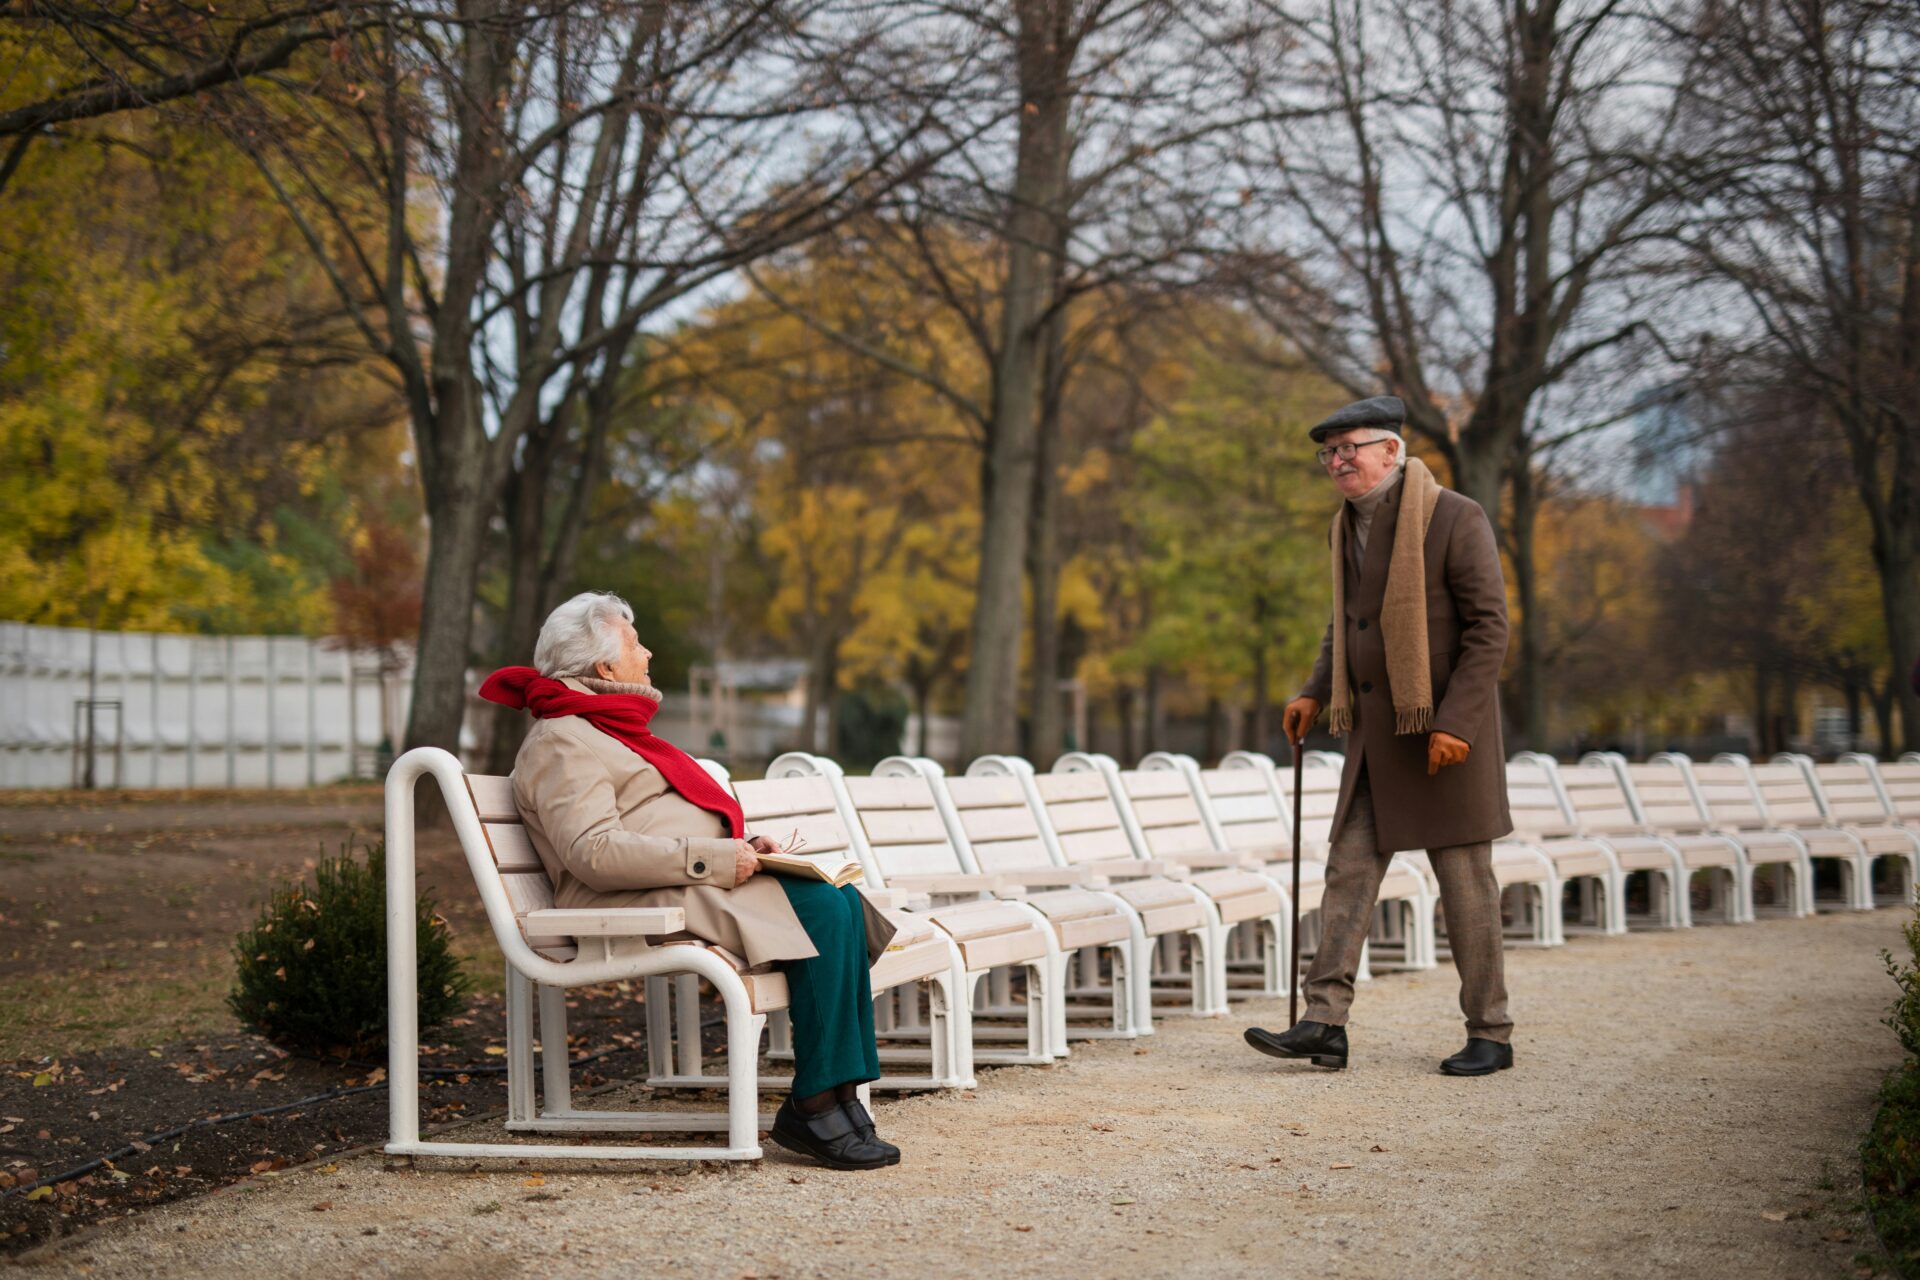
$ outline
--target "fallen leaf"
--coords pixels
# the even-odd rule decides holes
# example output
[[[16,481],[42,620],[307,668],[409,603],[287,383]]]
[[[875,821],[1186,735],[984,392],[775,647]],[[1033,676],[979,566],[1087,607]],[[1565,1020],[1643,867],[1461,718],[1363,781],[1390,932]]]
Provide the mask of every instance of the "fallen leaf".
[[[504,1056],[507,1051],[504,1046],[490,1045],[485,1048],[484,1052],[488,1055],[495,1056]]]
[[[330,1163],[321,1167],[319,1172],[323,1174],[330,1174],[337,1173],[339,1169],[338,1163]]]
[[[1034,1229],[1031,1225],[1014,1225],[1013,1230],[1017,1232],[1028,1233]]]
[[[1117,1206],[1130,1205],[1137,1203],[1135,1198],[1128,1196],[1115,1196],[1110,1200],[1110,1204]]]
[[[1760,1216],[1765,1220],[1772,1222],[1782,1222],[1786,1221],[1789,1215],[1787,1211],[1783,1210],[1767,1210],[1762,1212]]]
[[[27,1193],[25,1197],[28,1201],[38,1201],[51,1199],[54,1193],[52,1186],[41,1186]]]
[[[32,1082],[32,1087],[36,1088],[49,1086],[53,1081],[53,1076],[48,1072],[40,1072],[33,1077]]]
[[[1853,1238],[1852,1232],[1847,1228],[1841,1227],[1827,1231],[1823,1237],[1826,1241],[1835,1243],[1849,1241]]]
[[[1355,1166],[1351,1163],[1346,1163],[1334,1163],[1329,1166],[1329,1170],[1340,1170],[1351,1169]]]
[[[369,1086],[376,1085],[384,1081],[387,1076],[386,1068],[376,1068],[366,1076],[364,1083]]]
[[[1371,1152],[1376,1153],[1386,1153],[1390,1150],[1382,1145],[1376,1144],[1370,1148]]]
[[[523,1185],[531,1187],[538,1187],[546,1185],[544,1175],[536,1173],[524,1180]]]
[[[256,1174],[267,1172],[272,1169],[274,1163],[270,1160],[263,1160],[255,1163],[250,1166],[250,1172]]]
[[[317,1202],[311,1206],[312,1211],[319,1212],[329,1211],[333,1206],[333,1202],[329,1200]]]

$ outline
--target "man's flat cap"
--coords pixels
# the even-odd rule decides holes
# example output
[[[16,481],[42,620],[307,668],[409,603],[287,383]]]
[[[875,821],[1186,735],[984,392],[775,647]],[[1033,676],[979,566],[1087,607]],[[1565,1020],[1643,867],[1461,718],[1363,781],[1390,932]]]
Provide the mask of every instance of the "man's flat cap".
[[[1314,443],[1322,443],[1330,432],[1363,427],[1388,427],[1399,433],[1404,423],[1406,415],[1404,402],[1396,396],[1377,396],[1351,403],[1311,428],[1309,434]]]

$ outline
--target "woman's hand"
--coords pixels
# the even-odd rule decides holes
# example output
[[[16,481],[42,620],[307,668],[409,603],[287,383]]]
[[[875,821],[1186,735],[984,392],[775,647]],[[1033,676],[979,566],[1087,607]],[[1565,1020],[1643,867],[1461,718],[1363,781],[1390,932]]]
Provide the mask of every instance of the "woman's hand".
[[[777,844],[769,837],[762,835],[755,835],[747,838],[747,842],[751,849],[758,855],[771,854],[779,851]]]
[[[741,841],[737,847],[734,887],[741,885],[759,871],[760,866],[755,850],[755,843],[748,841]]]

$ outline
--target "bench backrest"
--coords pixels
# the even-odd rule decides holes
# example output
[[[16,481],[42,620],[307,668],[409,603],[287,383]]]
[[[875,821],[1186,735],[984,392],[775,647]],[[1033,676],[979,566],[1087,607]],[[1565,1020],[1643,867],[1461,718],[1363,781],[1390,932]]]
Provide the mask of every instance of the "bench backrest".
[[[1682,767],[1673,761],[1627,763],[1625,770],[1634,797],[1648,827],[1657,832],[1687,833],[1700,831],[1712,824],[1699,805]]]
[[[1892,817],[1869,767],[1859,762],[1836,762],[1814,765],[1814,772],[1829,815],[1834,822],[1844,824],[1886,823]]]
[[[1052,862],[1039,821],[1029,803],[1020,778],[1007,774],[947,777],[944,783],[981,872],[992,873],[1052,867]]]
[[[1339,804],[1342,774],[1340,769],[1314,763],[1310,759],[1302,773],[1301,831],[1304,857],[1324,861],[1331,841],[1331,826]]]
[[[878,871],[883,878],[929,875],[961,875],[970,871],[953,842],[937,805],[930,781],[922,775],[877,777],[845,777],[844,782]]]
[[[784,845],[796,836],[803,842],[797,851],[803,856],[822,857],[860,856],[842,815],[830,779],[824,776],[804,776],[787,778],[740,781],[732,785],[750,831]],[[874,875],[874,868],[867,864],[868,878]]]
[[[1878,770],[1894,813],[1902,823],[1913,824],[1920,823],[1920,763],[1901,761],[1888,761],[1879,763]]]
[[[577,952],[570,938],[528,935],[524,922],[527,913],[555,907],[552,881],[532,844],[514,800],[510,777],[467,774],[465,779],[500,879],[526,943],[537,953],[551,960],[571,960]]]
[[[1151,857],[1217,851],[1185,771],[1179,769],[1121,771],[1118,775]]]
[[[1568,802],[1573,809],[1576,826],[1581,831],[1596,835],[1625,834],[1637,831],[1642,825],[1635,816],[1628,796],[1612,766],[1603,764],[1560,765],[1558,772]]]
[[[1770,824],[1750,782],[1746,765],[1719,762],[1694,762],[1693,773],[1709,817],[1714,825],[1725,828],[1754,830],[1766,827]]]
[[[1070,864],[1136,858],[1136,854],[1103,775],[1097,771],[1036,774],[1035,785],[1064,856]]]
[[[1200,771],[1201,784],[1230,851],[1251,852],[1271,860],[1288,858],[1290,849],[1290,816],[1277,798],[1264,769],[1246,768],[1219,768]]]
[[[1507,769],[1508,800],[1514,826],[1514,836],[1521,839],[1566,837],[1573,834],[1574,826],[1563,807],[1548,766],[1531,760],[1509,762]]]
[[[1770,825],[1786,827],[1819,827],[1828,824],[1816,794],[1800,764],[1788,761],[1753,764],[1750,768],[1752,779],[1761,796],[1765,816]]]

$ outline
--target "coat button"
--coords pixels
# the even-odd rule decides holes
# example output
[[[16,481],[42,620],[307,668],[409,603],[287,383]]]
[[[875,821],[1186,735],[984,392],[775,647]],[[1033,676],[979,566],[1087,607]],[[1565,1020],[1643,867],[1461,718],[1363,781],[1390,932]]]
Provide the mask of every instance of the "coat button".
[[[693,865],[692,870],[695,875],[705,875],[707,870],[706,862],[702,861],[696,861]]]
[[[1362,682],[1360,686],[1360,691],[1363,693],[1370,693],[1372,690],[1372,686],[1370,682]]]
[[[1358,621],[1357,628],[1362,631],[1366,630],[1369,624],[1367,619],[1362,618]]]

